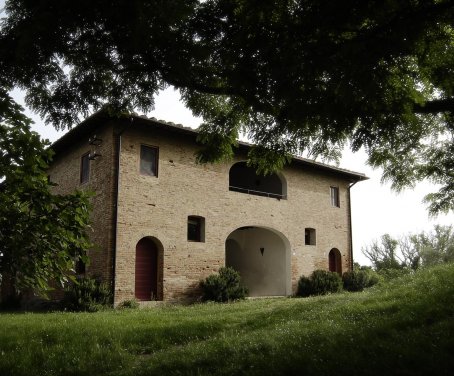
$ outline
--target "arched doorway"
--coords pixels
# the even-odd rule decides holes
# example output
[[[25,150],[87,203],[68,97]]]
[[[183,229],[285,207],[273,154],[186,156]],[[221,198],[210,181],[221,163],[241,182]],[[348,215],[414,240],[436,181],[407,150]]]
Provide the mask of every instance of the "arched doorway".
[[[232,267],[240,273],[243,282],[249,291],[249,296],[282,296],[291,294],[290,251],[290,245],[285,236],[274,230],[261,227],[248,226],[242,227],[232,232],[226,239],[226,266]]]
[[[339,250],[335,248],[334,248],[330,250],[329,255],[329,271],[336,272],[341,275],[342,275],[342,262],[341,255]]]
[[[142,238],[136,245],[135,277],[135,298],[141,301],[145,301],[156,300],[158,297],[158,248],[155,242],[150,238]]]

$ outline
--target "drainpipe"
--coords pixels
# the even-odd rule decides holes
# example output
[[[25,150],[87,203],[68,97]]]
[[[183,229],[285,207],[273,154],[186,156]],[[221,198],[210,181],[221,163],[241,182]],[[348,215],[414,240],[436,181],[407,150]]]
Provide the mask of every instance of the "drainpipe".
[[[113,215],[113,224],[112,229],[113,235],[112,250],[113,248],[112,257],[112,287],[113,305],[115,306],[116,265],[117,240],[118,232],[118,228],[117,224],[118,220],[118,203],[119,199],[120,177],[120,161],[122,141],[122,135],[129,126],[125,126],[119,133],[113,135],[116,137],[115,143],[116,161],[116,167],[114,173],[114,177],[115,183],[113,195],[114,198],[113,203],[114,210]],[[130,120],[130,124],[132,124],[134,120],[131,116]]]
[[[352,227],[352,220],[351,201],[351,188],[359,181],[355,181],[355,182],[349,185],[348,188],[348,199],[349,203],[348,207],[349,221],[349,225],[350,245],[350,266],[352,272],[353,270],[354,263],[353,258],[353,246]]]

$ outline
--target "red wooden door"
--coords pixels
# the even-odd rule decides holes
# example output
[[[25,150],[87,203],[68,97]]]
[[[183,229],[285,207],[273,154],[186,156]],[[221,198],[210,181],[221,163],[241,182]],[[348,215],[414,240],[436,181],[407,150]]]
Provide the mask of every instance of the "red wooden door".
[[[157,298],[157,248],[155,243],[151,239],[143,238],[137,243],[136,248],[135,279],[135,296],[138,300],[145,301],[153,300]]]
[[[336,272],[336,256],[333,250],[332,249],[329,253],[329,271],[334,272]]]
[[[333,272],[336,272],[342,275],[342,268],[341,255],[338,249],[333,248],[329,253],[329,270]]]

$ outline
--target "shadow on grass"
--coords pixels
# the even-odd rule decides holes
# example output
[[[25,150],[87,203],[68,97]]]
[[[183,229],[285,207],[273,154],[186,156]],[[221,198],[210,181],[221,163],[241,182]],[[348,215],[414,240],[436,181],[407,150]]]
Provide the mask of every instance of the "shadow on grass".
[[[359,373],[365,375],[425,375],[430,374],[449,375],[453,367],[454,335],[454,269],[451,265],[434,271],[422,272],[414,277],[406,277],[393,283],[363,294],[348,294],[298,301],[280,305],[275,302],[263,303],[260,309],[218,338],[212,337],[201,343],[195,343],[186,348],[172,349],[168,352],[155,354],[152,360],[147,359],[135,369],[137,375],[164,374],[206,375],[210,374],[229,375],[233,374],[270,375],[278,374],[331,375],[349,375]],[[431,287],[431,294],[427,295],[427,286]]]
[[[448,375],[454,367],[454,319],[454,265],[447,265],[409,276],[363,293],[347,293],[325,297],[298,299],[269,299],[226,304],[199,304],[187,307],[167,307],[142,310],[100,312],[95,314],[83,314],[57,313],[53,314],[1,315],[0,355],[0,375],[28,375],[32,368],[37,375],[89,375],[95,370],[97,375],[267,375],[285,374],[312,375],[423,375],[427,374]]]

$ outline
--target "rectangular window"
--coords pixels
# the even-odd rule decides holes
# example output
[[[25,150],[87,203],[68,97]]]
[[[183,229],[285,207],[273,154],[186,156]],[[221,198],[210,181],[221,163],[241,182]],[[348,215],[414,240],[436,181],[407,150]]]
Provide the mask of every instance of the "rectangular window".
[[[334,207],[340,207],[339,196],[339,188],[337,187],[330,187],[331,201],[331,205]]]
[[[305,245],[316,245],[316,230],[312,228],[306,228],[305,231]]]
[[[80,177],[80,182],[81,184],[85,183],[89,181],[90,170],[90,166],[89,153],[85,153],[81,158]]]
[[[203,217],[188,216],[187,229],[187,237],[188,241],[204,242],[204,226],[205,225]]]
[[[158,177],[158,148],[149,146],[141,145],[140,154],[140,173],[145,175],[154,176]]]

